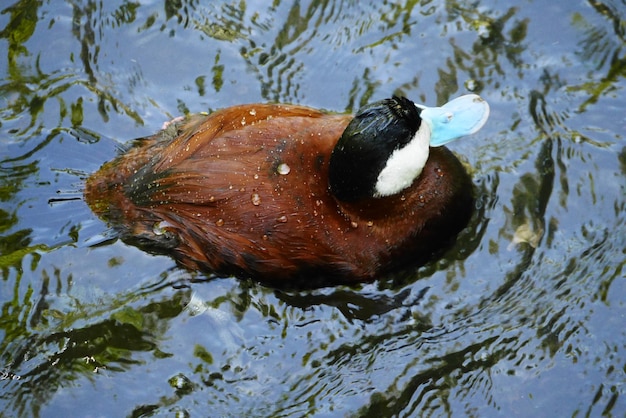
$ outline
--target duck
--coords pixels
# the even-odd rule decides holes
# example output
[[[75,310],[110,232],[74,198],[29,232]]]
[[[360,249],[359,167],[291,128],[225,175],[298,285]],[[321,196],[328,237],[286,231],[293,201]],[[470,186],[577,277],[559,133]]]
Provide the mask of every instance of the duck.
[[[170,255],[184,268],[216,274],[248,278],[267,283],[354,283],[372,281],[380,276],[429,257],[448,243],[467,225],[473,210],[473,184],[463,164],[444,144],[477,131],[487,122],[490,106],[478,94],[465,94],[439,107],[427,107],[397,95],[365,105],[354,114],[335,113],[299,105],[268,103],[236,105],[206,114],[195,114],[175,119],[151,136],[133,140],[115,157],[87,178],[83,197],[93,212],[107,223],[123,241],[153,253]]]

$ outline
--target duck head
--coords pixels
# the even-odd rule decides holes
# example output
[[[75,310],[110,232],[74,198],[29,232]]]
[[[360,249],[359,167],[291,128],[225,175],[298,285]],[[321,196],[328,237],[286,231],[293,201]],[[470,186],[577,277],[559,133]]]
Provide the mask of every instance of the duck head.
[[[346,128],[332,152],[329,165],[329,187],[334,196],[341,201],[350,202],[371,198],[377,199],[397,194],[411,186],[421,173],[428,159],[430,147],[440,146],[463,136],[475,133],[485,124],[489,114],[489,107],[486,101],[474,94],[459,97],[440,107],[428,107],[416,104],[406,98],[397,96],[370,104],[360,109]]]

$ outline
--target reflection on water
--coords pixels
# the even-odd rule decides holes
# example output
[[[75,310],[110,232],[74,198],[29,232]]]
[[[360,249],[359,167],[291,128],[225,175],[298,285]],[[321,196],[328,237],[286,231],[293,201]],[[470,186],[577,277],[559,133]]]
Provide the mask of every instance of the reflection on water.
[[[0,16],[0,334],[0,415],[57,416],[83,410],[99,415],[134,416],[158,414],[248,416],[488,416],[623,415],[626,410],[624,382],[625,350],[626,148],[623,143],[625,67],[623,0],[595,1],[564,5],[541,1],[488,2],[352,2],[348,1],[256,2],[86,2],[46,3],[24,0],[3,7]],[[142,253],[115,240],[78,198],[85,176],[114,155],[119,142],[151,133],[172,116],[253,101],[287,101],[344,112],[396,92],[427,103],[440,103],[468,91],[480,92],[491,104],[493,117],[479,136],[456,143],[453,148],[469,165],[477,190],[477,209],[470,225],[440,260],[366,285],[303,291],[269,288],[229,278],[214,278],[178,269],[169,258]]]

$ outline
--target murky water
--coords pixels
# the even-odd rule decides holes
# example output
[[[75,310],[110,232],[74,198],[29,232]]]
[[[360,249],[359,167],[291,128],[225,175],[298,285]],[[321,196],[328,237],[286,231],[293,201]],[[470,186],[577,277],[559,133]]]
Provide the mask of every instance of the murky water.
[[[626,3],[622,0],[556,2],[548,0],[360,2],[347,1],[253,2],[42,2],[26,0],[0,7],[0,415],[7,416],[503,416],[624,416],[626,412],[626,103]],[[477,210],[470,225],[441,260],[359,287],[335,287],[311,291],[277,290],[231,278],[213,278],[178,269],[168,257],[151,255],[116,241],[80,199],[83,178],[115,154],[116,142],[151,134],[166,120],[183,113],[205,111],[246,102],[291,102],[343,112],[396,92],[432,105],[472,90],[492,104],[490,123],[478,134],[449,146],[469,164],[478,193]]]

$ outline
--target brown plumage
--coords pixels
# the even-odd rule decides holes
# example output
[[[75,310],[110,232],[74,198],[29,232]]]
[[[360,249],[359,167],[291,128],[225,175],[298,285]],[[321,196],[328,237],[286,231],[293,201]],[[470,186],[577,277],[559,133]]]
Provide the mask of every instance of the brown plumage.
[[[469,219],[472,203],[471,181],[458,160],[446,148],[431,148],[428,161],[421,174],[408,189],[394,196],[366,199],[348,203],[339,202],[329,191],[328,166],[331,151],[353,116],[330,114],[300,106],[253,104],[224,109],[205,116],[194,116],[153,136],[139,140],[125,153],[105,165],[86,181],[85,197],[92,210],[111,224],[123,239],[142,246],[171,254],[185,267],[250,277],[267,282],[314,279],[332,282],[365,281],[402,264],[423,259],[461,229]]]

